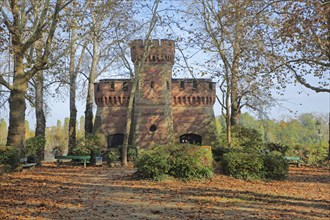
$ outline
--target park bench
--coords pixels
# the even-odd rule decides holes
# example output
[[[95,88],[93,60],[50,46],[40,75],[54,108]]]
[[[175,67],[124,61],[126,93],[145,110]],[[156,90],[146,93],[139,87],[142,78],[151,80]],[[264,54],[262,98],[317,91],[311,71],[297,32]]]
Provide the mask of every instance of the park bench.
[[[298,167],[300,166],[301,158],[297,156],[285,156],[284,159],[290,164],[294,164]]]
[[[66,156],[55,156],[55,159],[57,159],[57,166],[59,166],[61,161],[64,160],[77,160],[83,163],[84,164],[84,168],[86,168],[86,164],[89,163],[90,157],[91,156],[84,156],[72,155],[68,155]]]
[[[23,165],[23,169],[26,168],[31,168],[35,167],[37,163],[27,163],[27,158],[20,158],[20,160],[19,160],[22,165]]]

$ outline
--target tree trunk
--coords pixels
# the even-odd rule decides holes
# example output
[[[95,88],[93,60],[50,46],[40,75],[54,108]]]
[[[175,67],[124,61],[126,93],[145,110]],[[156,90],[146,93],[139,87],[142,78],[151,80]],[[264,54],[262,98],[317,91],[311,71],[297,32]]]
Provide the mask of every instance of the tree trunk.
[[[70,87],[69,92],[69,102],[70,114],[69,118],[68,137],[68,153],[69,155],[73,153],[73,149],[75,148],[76,144],[76,135],[77,111],[75,103],[76,97],[76,85],[77,71],[75,71],[75,65],[76,45],[75,47],[76,27],[75,17],[76,9],[76,3],[74,0],[73,9],[73,16],[71,19],[70,24],[71,28],[70,51],[69,75],[69,83]]]
[[[231,83],[230,81],[231,89],[231,113],[230,118],[231,124],[232,126],[236,126],[239,124],[240,114],[241,114],[240,109],[239,97],[238,84],[238,73],[239,75],[238,59],[234,59],[231,72]],[[239,48],[236,49],[239,50]]]
[[[76,97],[76,79],[77,77],[75,69],[75,55],[76,51],[74,42],[75,36],[75,28],[73,24],[71,35],[70,63],[69,66],[70,87],[69,92],[69,101],[70,115],[69,119],[68,138],[68,155],[72,154],[76,144],[76,125],[77,111],[75,103]]]
[[[225,99],[226,103],[225,102],[226,112],[225,118],[226,120],[226,135],[228,147],[231,147],[232,140],[231,137],[231,115],[230,113],[231,109],[229,100],[230,98],[230,88],[227,88],[226,93]],[[227,74],[226,74],[227,76],[229,75]]]
[[[134,102],[135,95],[137,87],[138,79],[138,73],[137,75],[136,73],[135,78],[132,79],[132,85],[131,89],[130,96],[127,113],[127,120],[126,127],[125,131],[126,131],[124,138],[124,141],[122,149],[122,164],[123,166],[127,166],[127,162],[128,156],[127,157],[128,151],[128,147],[129,139],[131,135],[130,132],[131,134],[132,126],[131,128],[133,118]]]
[[[7,141],[6,145],[15,147],[19,157],[24,149],[25,129],[25,113],[26,107],[25,96],[27,89],[27,82],[24,77],[23,54],[18,54],[16,53],[14,57],[14,71],[15,75],[13,88],[11,91],[9,99],[9,108],[10,112],[9,119],[9,125],[8,132]]]
[[[36,76],[35,96],[36,126],[35,137],[41,136],[45,138],[45,134],[46,122],[44,111],[44,95],[43,91],[44,81],[43,73],[41,70]],[[39,151],[38,153],[37,151],[39,161],[45,160],[44,159],[44,145]]]
[[[242,29],[241,18],[241,6],[239,2],[235,2],[234,5],[236,9],[236,17],[237,21],[235,27],[235,37],[233,45],[233,58],[231,72],[231,125],[236,127],[239,123],[240,115],[241,114],[240,110],[241,106],[240,107],[239,90],[238,86],[239,76],[239,59],[241,56],[241,49],[242,49],[241,45],[243,33]]]
[[[72,58],[73,60],[71,61],[70,62],[70,99],[69,103],[70,107],[70,115],[68,133],[69,131],[68,150],[68,154],[72,154],[75,147],[76,141],[76,125],[77,111],[75,103],[76,95],[76,74],[74,70],[74,57]]]
[[[88,134],[92,134],[93,132],[93,114],[94,94],[94,83],[96,78],[97,72],[97,66],[99,58],[98,52],[99,45],[98,40],[96,34],[94,34],[93,39],[93,55],[90,73],[88,84],[88,89],[86,101],[85,118],[85,135]]]

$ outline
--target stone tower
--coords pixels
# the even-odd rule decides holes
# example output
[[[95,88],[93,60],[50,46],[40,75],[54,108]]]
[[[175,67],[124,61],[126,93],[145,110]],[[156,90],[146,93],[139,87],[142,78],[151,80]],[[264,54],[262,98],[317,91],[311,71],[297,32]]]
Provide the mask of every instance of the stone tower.
[[[134,64],[136,77],[138,77],[138,84],[135,99],[133,124],[134,130],[132,142],[137,146],[142,147],[150,146],[156,144],[165,144],[173,142],[173,134],[172,101],[171,89],[172,69],[174,62],[175,45],[174,41],[168,40],[154,40],[150,41],[134,40],[131,45],[131,59]],[[144,63],[141,70],[140,66],[142,58],[145,53],[146,58]],[[148,50],[144,52],[145,44],[148,44]]]

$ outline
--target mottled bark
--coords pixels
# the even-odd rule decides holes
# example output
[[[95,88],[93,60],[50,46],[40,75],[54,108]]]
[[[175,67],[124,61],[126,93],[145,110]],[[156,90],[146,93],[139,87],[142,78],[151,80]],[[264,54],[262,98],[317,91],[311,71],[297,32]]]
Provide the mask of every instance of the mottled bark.
[[[230,147],[232,143],[231,132],[231,121],[230,104],[230,91],[227,91],[231,89],[227,88],[225,96],[225,105],[226,111],[225,115],[226,123],[226,133],[227,143],[229,147]],[[227,72],[226,77],[228,81],[228,70],[228,68],[226,72]]]
[[[68,143],[68,154],[72,154],[74,147],[75,149],[76,141],[76,125],[77,111],[75,103],[76,97],[76,80],[77,76],[74,70],[74,58],[75,52],[71,52],[70,65],[69,71],[70,77],[70,95],[69,102],[70,110],[69,125],[68,132],[69,136]]]
[[[88,87],[86,102],[85,115],[85,123],[84,127],[85,131],[85,136],[88,134],[92,134],[93,132],[93,126],[94,128],[93,121],[93,109],[94,91],[94,83],[93,86],[90,79],[89,82],[90,80]]]
[[[136,92],[138,80],[138,78],[134,78],[133,80],[132,78],[132,85],[131,89],[129,102],[127,112],[127,117],[126,130],[125,128],[126,133],[125,133],[123,146],[122,153],[122,162],[123,166],[127,166],[127,162],[128,156],[127,157],[128,149],[129,139],[131,135],[132,125],[133,116],[134,104],[134,99]]]
[[[231,70],[231,83],[230,81],[231,89],[231,117],[230,115],[231,126],[236,126],[240,123],[239,122],[241,111],[240,112],[241,107],[239,95],[239,90],[238,86],[239,82],[239,59],[241,56],[241,50],[242,46],[241,45],[243,33],[241,21],[242,17],[241,16],[241,12],[240,3],[237,3],[236,7],[237,7],[236,13],[237,21],[236,25],[235,26],[235,32],[236,34],[233,45],[233,60]]]
[[[239,124],[240,114],[241,114],[240,109],[239,97],[238,84],[238,64],[234,64],[232,72],[231,81],[231,113],[230,118],[231,124],[232,126],[236,126]]]
[[[76,51],[74,39],[75,39],[75,32],[76,34],[74,20],[76,18],[72,18],[72,22],[71,26],[72,26],[71,32],[70,53],[69,76],[70,79],[69,84],[70,85],[69,90],[69,106],[70,114],[69,118],[68,139],[68,153],[69,155],[73,153],[73,149],[75,148],[76,144],[76,125],[77,111],[75,103],[76,97],[76,81],[77,75],[75,69],[75,57]]]
[[[36,126],[35,137],[41,136],[45,138],[46,118],[45,119],[44,106],[44,95],[43,91],[44,81],[43,72],[41,71],[36,75],[35,86],[35,106],[36,122]],[[38,158],[40,161],[44,160],[44,145],[37,154]]]
[[[96,34],[94,34],[93,37],[93,54],[91,67],[88,84],[88,88],[86,101],[85,118],[85,135],[94,133],[93,132],[93,114],[94,94],[94,84],[97,74],[97,65],[99,61],[99,54],[98,56],[99,50],[99,45],[98,40]]]
[[[9,116],[9,123],[7,141],[7,146],[15,146],[19,156],[24,149],[25,129],[25,113],[26,107],[25,96],[27,89],[27,82],[24,78],[23,61],[22,57],[17,56],[15,60],[15,79],[13,88],[11,91],[9,99],[9,107],[10,111]]]

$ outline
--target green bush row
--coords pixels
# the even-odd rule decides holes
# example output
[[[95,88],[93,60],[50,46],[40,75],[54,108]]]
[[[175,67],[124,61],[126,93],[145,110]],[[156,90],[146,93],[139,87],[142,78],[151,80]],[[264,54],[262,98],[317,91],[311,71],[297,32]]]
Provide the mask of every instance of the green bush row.
[[[137,170],[136,174],[141,178],[145,179],[162,180],[170,176],[183,180],[200,179],[208,178],[212,177],[214,171],[212,163],[213,162],[211,150],[209,147],[198,146],[190,145],[185,145],[181,144],[179,145],[175,145],[157,146],[149,150],[144,151],[140,157],[137,160],[135,164]]]
[[[262,154],[247,152],[239,152],[230,152],[224,154],[220,161],[221,167],[222,172],[227,175],[233,176],[233,177],[246,180],[247,179],[273,179],[277,180],[286,179],[288,174],[288,164],[282,155],[273,153],[267,154]]]

